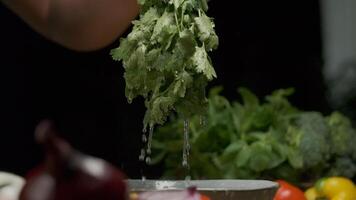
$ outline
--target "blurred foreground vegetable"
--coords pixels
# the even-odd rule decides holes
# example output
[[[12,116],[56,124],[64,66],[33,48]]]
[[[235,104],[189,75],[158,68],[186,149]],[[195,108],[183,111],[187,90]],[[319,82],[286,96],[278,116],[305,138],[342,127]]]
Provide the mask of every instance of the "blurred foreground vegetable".
[[[346,178],[342,177],[331,177],[327,178],[324,178],[318,181],[316,185],[316,188],[318,192],[322,196],[324,196],[331,200],[355,200],[356,198],[356,190],[355,186],[352,181]]]
[[[279,188],[274,198],[274,200],[307,200],[304,195],[304,193],[300,189],[295,186],[294,186],[287,182],[282,180],[278,180],[277,182],[279,183]]]
[[[319,192],[315,189],[317,188],[313,187],[308,189],[305,191],[305,196],[307,200],[318,200],[323,197],[321,196],[323,195],[319,194]]]
[[[106,162],[100,159],[88,156],[76,151],[65,141],[57,135],[52,123],[48,121],[42,121],[36,131],[36,140],[43,145],[46,158],[43,165],[32,171],[26,179],[26,183],[21,192],[19,200],[127,200],[128,195],[127,187],[122,173]]]
[[[291,105],[286,97],[293,93],[293,89],[278,90],[269,95],[262,102],[249,90],[242,88],[238,90],[242,97],[242,102],[235,101],[231,102],[219,94],[222,89],[218,87],[210,90],[208,111],[205,125],[201,125],[201,118],[197,115],[191,120],[190,129],[191,136],[190,175],[193,179],[229,178],[234,179],[282,179],[299,185],[306,182],[314,182],[318,179],[325,176],[337,176],[354,177],[356,173],[356,132],[352,127],[349,119],[337,112],[325,117],[321,113],[302,111]],[[164,178],[183,178],[187,175],[186,171],[181,165],[181,151],[183,140],[183,119],[172,116],[171,122],[160,128],[155,134],[153,144],[153,164],[164,160],[165,168]]]

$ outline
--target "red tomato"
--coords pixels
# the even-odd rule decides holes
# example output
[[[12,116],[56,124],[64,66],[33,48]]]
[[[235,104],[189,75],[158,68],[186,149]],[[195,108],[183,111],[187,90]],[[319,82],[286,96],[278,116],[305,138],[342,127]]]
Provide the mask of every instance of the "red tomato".
[[[278,182],[280,186],[274,198],[274,200],[306,200],[303,191],[296,187],[292,185],[287,182],[282,180],[278,180],[277,182]]]

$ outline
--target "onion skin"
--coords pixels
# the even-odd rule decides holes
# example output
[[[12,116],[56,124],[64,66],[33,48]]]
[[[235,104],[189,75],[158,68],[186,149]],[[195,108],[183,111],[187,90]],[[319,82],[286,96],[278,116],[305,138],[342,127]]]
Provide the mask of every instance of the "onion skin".
[[[75,150],[65,141],[57,136],[53,130],[53,125],[48,121],[42,121],[39,126],[43,126],[36,130],[37,139],[44,147],[46,154],[46,158],[43,164],[31,171],[27,177],[27,181],[21,192],[19,200],[127,200],[128,196],[127,187],[124,181],[125,177],[119,170],[103,160],[93,157],[85,155]]]

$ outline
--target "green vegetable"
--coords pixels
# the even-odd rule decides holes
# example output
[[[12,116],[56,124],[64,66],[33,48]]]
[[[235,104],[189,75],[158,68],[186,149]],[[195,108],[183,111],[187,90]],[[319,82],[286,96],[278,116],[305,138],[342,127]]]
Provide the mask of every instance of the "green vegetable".
[[[190,175],[195,179],[212,179],[216,178],[243,179],[283,179],[296,184],[300,184],[304,182],[312,182],[326,175],[353,177],[356,175],[355,141],[356,133],[348,119],[341,114],[336,112],[327,117],[317,112],[307,112],[299,110],[290,104],[286,97],[293,93],[293,89],[278,90],[266,97],[265,101],[261,101],[251,92],[245,88],[240,88],[239,92],[242,98],[242,102],[228,100],[219,94],[223,88],[217,87],[210,90],[208,111],[206,117],[206,125],[200,125],[200,116],[193,116],[190,125],[190,141],[191,145],[190,164]],[[183,118],[172,115],[171,122],[156,130],[153,146],[153,154],[156,158],[154,163],[165,162],[164,178],[184,178],[188,173],[181,165],[181,152],[183,136]]]
[[[352,127],[350,120],[339,112],[336,112],[327,117],[327,122],[330,127],[332,127],[331,138],[331,144],[332,142],[331,149],[332,153],[338,155],[338,156],[351,155],[355,155],[356,153],[356,136],[355,138],[356,133],[354,129]]]
[[[144,128],[148,126],[152,127],[157,124],[163,124],[171,112],[176,111],[181,117],[188,118],[195,114],[205,114],[208,103],[205,94],[205,88],[208,82],[217,76],[207,53],[218,47],[218,38],[214,30],[214,23],[205,13],[208,9],[206,0],[139,0],[141,7],[141,11],[139,20],[133,22],[133,28],[131,33],[127,37],[121,39],[120,46],[111,52],[113,59],[118,61],[122,61],[125,69],[124,77],[126,82],[126,96],[129,102],[139,96],[145,97],[145,105],[147,109],[144,119]]]
[[[352,178],[355,176],[356,172],[356,168],[355,161],[350,158],[351,157],[337,157],[335,161],[332,163],[332,167],[329,170],[327,174],[329,176],[339,176],[343,177]]]
[[[318,113],[314,112],[304,112],[306,113],[301,113],[296,116],[295,119],[292,119],[286,134],[286,139],[291,148],[295,148],[299,154],[290,156],[296,156],[302,159],[300,163],[298,161],[297,163],[291,162],[294,168],[310,168],[314,166],[318,166],[324,164],[324,161],[329,159],[329,147],[329,135],[330,137],[329,129],[322,115]]]

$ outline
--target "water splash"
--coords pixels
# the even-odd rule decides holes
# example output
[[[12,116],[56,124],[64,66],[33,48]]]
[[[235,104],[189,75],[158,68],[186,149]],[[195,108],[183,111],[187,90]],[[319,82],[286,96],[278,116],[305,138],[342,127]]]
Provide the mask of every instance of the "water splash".
[[[146,177],[144,176],[142,176],[141,179],[141,181],[146,181]]]
[[[187,175],[185,178],[184,183],[186,188],[187,188],[191,187],[191,176]]]

